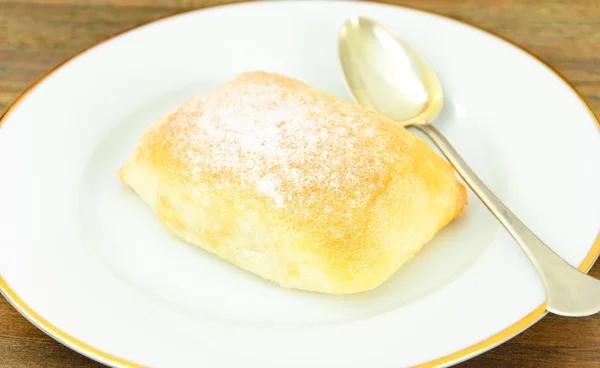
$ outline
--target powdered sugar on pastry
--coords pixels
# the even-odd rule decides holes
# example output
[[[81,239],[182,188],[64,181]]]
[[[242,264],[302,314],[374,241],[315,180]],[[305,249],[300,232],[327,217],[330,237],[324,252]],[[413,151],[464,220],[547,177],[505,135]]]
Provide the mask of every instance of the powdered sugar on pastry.
[[[340,294],[346,294],[371,289],[391,276],[446,224],[461,213],[466,203],[466,189],[456,180],[452,167],[438,156],[425,142],[390,120],[374,112],[318,91],[294,79],[266,72],[252,72],[242,74],[218,88],[189,100],[146,130],[129,161],[119,172],[121,180],[131,186],[152,209],[161,223],[175,235],[247,270],[286,287]]]
[[[169,116],[161,129],[166,132],[167,142],[162,142],[169,151],[169,159],[176,163],[173,167],[177,175],[183,175],[192,188],[208,183],[226,188],[230,185],[240,186],[263,196],[276,208],[291,212],[300,223],[307,221],[316,213],[314,209],[319,207],[332,225],[339,225],[354,218],[355,212],[365,210],[388,180],[389,166],[398,160],[409,160],[402,152],[402,148],[411,144],[413,137],[403,134],[403,142],[393,141],[399,135],[383,134],[386,129],[404,129],[373,118],[370,112],[324,94],[315,96],[314,91],[300,82],[269,73],[242,73],[232,81],[208,93],[192,98]],[[343,193],[345,200],[339,203]],[[339,104],[348,104],[343,109]]]

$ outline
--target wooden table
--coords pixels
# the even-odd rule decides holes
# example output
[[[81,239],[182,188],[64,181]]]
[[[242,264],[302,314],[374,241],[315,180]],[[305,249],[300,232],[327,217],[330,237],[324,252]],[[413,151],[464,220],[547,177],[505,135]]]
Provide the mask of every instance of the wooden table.
[[[6,110],[11,102],[27,87],[54,65],[78,51],[122,30],[168,14],[232,1],[200,0],[0,0],[0,114]],[[416,6],[452,16],[484,27],[517,42],[540,56],[565,75],[586,97],[600,116],[600,0],[579,1],[455,0],[430,0],[426,2],[412,0],[390,2]],[[459,366],[463,367],[600,367],[600,316],[572,319],[549,315],[525,332],[497,348]],[[0,300],[0,367],[97,367],[101,366],[56,342],[29,323],[1,297]],[[600,279],[600,266],[596,265],[590,273]]]

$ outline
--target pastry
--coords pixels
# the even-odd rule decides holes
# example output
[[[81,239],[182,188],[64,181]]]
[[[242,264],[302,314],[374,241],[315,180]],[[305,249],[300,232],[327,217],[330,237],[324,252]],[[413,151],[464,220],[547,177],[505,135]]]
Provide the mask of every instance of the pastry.
[[[283,287],[333,294],[350,294],[375,288],[391,276],[452,220],[461,214],[467,202],[466,188],[456,179],[452,167],[434,152],[425,141],[380,114],[321,92],[295,79],[268,72],[245,72],[215,89],[191,98],[173,111],[159,119],[144,132],[127,163],[119,171],[119,178],[132,188],[151,208],[162,225],[177,237],[229,261],[235,265]]]

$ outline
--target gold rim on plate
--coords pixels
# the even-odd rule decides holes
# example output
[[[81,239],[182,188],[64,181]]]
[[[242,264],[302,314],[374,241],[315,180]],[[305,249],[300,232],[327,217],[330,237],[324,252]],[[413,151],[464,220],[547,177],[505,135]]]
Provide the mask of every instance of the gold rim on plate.
[[[131,368],[144,367],[101,351],[67,334],[53,325],[38,314],[23,301],[10,287],[0,275],[0,292],[9,302],[12,306],[34,325],[59,342],[87,357],[109,366]],[[546,315],[546,304],[543,303],[520,320],[501,331],[475,344],[456,352],[413,367],[415,368],[427,368],[456,363],[466,360],[493,348],[522,332]],[[567,79],[556,69],[532,52],[501,35],[465,21],[432,11],[404,5],[386,4],[436,15],[461,24],[466,25],[498,38],[514,46],[532,57],[545,66],[565,83],[584,105],[594,120],[596,125],[600,131],[600,121],[587,101]],[[51,69],[29,87],[20,95],[0,118],[0,126],[5,121],[11,112],[28,93],[55,71],[73,59],[99,45],[127,32],[164,19],[186,13],[214,7],[227,6],[232,4],[221,4],[169,14],[143,23],[122,31],[78,52]],[[600,254],[600,232],[590,250],[578,268],[582,272],[588,272]]]

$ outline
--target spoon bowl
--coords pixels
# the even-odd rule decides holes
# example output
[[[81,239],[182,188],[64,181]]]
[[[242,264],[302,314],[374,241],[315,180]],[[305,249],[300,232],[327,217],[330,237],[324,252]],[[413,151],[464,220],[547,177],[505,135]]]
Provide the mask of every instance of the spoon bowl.
[[[390,28],[366,18],[356,16],[349,19],[340,29],[338,45],[343,74],[349,91],[356,102],[370,109],[377,111],[405,126],[422,123],[434,118],[442,108],[443,100],[443,91],[438,77],[426,60],[406,41]]]

